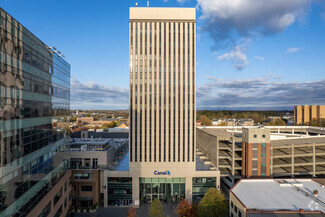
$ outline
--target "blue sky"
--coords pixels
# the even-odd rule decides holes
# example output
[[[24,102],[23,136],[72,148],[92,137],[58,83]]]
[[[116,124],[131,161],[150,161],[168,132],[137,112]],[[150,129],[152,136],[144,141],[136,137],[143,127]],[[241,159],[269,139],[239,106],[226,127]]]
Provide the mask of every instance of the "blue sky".
[[[292,0],[288,1],[278,0],[152,0],[149,6],[156,7],[197,7],[197,109],[293,109],[294,104],[325,104],[325,63],[324,59],[325,42],[325,4],[317,0]],[[65,55],[72,68],[71,91],[71,109],[128,109],[128,64],[128,28],[129,8],[138,2],[140,6],[146,6],[146,1],[124,0],[117,1],[103,0],[86,1],[82,0],[0,0],[0,6],[15,18],[49,46],[55,46]]]

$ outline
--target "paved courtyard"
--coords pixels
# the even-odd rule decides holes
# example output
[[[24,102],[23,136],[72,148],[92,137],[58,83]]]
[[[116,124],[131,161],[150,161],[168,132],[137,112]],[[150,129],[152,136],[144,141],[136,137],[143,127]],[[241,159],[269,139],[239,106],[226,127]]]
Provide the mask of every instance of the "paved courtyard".
[[[77,217],[126,217],[129,209],[129,207],[119,207],[111,206],[109,207],[104,208],[102,207],[98,208],[96,212],[94,213],[79,213],[74,216]],[[165,204],[164,202],[163,207],[164,213],[166,217],[177,217],[177,214],[175,213],[176,207],[177,209],[177,204]],[[137,217],[145,217],[149,216],[150,205],[149,204],[145,204],[136,209]]]

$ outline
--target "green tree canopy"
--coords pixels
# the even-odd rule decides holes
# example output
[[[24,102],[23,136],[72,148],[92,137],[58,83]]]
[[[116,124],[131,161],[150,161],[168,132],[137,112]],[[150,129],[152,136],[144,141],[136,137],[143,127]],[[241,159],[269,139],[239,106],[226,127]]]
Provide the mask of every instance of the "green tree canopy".
[[[270,126],[286,126],[287,125],[285,121],[281,119],[277,119],[273,121],[268,123],[267,125]]]
[[[228,215],[228,205],[223,194],[218,190],[215,188],[210,188],[205,194],[203,198],[201,200],[198,206],[198,211],[199,217],[217,217],[215,216],[222,217],[227,217]]]
[[[164,217],[164,214],[162,205],[159,199],[155,198],[157,199],[154,199],[152,203],[151,203],[149,216],[152,217]]]

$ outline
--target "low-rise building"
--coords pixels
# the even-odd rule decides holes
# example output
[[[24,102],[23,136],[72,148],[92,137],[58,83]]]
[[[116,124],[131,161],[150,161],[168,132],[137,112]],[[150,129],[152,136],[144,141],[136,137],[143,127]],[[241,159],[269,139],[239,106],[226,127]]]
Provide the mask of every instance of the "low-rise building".
[[[270,116],[269,118],[268,116],[268,121],[272,122],[277,120],[281,120],[283,118],[280,116]]]
[[[284,216],[316,216],[324,216],[325,206],[325,192],[324,185],[312,179],[242,179],[230,190],[229,199],[229,216],[233,217],[256,216]]]
[[[103,201],[101,196],[100,191],[102,184],[101,176],[102,172],[101,170],[96,170],[93,169],[89,170],[72,170],[71,173],[72,188],[70,196],[72,200],[71,209],[73,212],[77,212],[82,209],[87,210],[92,210],[96,209],[99,204]]]
[[[237,123],[237,125],[242,126],[253,126],[254,124],[254,120],[252,119],[239,119]]]
[[[81,210],[91,209],[95,209],[99,204],[103,203],[103,194],[102,190],[103,182],[103,170],[114,170],[119,163],[119,162],[127,152],[128,148],[128,139],[96,138],[72,138],[68,147],[70,158],[70,169],[72,169],[72,189],[71,193],[72,203],[72,211],[77,212]]]

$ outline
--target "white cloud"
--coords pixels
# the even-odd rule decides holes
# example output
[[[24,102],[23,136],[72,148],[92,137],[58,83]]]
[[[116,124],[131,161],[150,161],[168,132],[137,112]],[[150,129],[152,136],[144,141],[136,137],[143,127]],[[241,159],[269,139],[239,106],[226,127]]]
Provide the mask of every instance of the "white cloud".
[[[314,0],[292,0],[288,1],[280,0],[265,0],[261,1],[251,0],[230,0],[226,1],[214,0],[198,0],[198,4],[202,11],[202,18],[207,18],[210,23],[219,25],[222,29],[215,31],[229,31],[225,33],[230,33],[230,31],[235,30],[241,35],[245,35],[268,34],[277,33],[284,30],[298,19],[303,17],[309,9],[310,5]]]
[[[318,0],[197,0],[199,10],[201,10],[202,14],[200,18],[203,22],[202,31],[206,32],[210,35],[214,42],[213,50],[222,50],[227,52],[231,52],[243,41],[264,37],[280,33],[287,29],[289,26],[298,21],[303,21],[310,8],[311,4]],[[220,57],[225,59],[227,55]],[[246,63],[242,66],[245,67]]]
[[[266,58],[259,56],[254,56],[254,58],[260,60],[264,60]]]
[[[291,82],[280,82],[275,79],[268,76],[265,78],[259,78],[239,80],[225,80],[206,75],[207,83],[197,87],[197,108],[200,109],[257,109],[293,109],[293,106],[297,104],[322,104],[325,100],[325,95],[323,94],[325,90],[325,79],[313,81]],[[302,96],[309,96],[307,97],[300,97]]]
[[[295,53],[300,51],[304,49],[303,47],[299,47],[295,48],[288,48],[286,52],[288,54]]]
[[[98,108],[109,109],[124,109],[128,108],[128,93],[129,95],[128,89],[121,88],[117,87],[110,87],[102,85],[99,85],[94,82],[90,82],[82,83],[72,77],[71,80],[71,109],[94,109]]]
[[[242,46],[235,46],[234,49],[227,53],[222,54],[224,55],[218,56],[219,61],[220,60],[225,61],[230,60],[233,62],[233,66],[237,69],[240,70],[244,68],[248,63],[246,54],[245,54],[242,52],[246,49]]]

